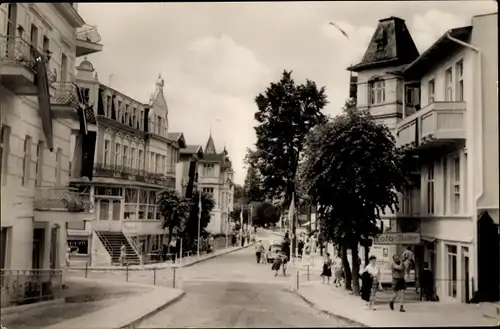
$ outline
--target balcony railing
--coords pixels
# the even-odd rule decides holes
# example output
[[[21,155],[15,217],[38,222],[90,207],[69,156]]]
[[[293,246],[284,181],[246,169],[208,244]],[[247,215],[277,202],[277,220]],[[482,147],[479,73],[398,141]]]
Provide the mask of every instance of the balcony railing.
[[[68,106],[72,107],[77,108],[78,104],[78,99],[76,87],[74,83],[70,82],[56,82],[52,85],[55,87],[55,91],[53,95],[50,100],[51,104],[55,105]]]
[[[31,46],[29,42],[18,36],[0,36],[0,59],[6,64],[14,64],[21,65],[34,72],[35,72],[35,55]]]
[[[98,176],[113,177],[144,182],[154,184],[162,185],[166,182],[167,178],[164,174],[150,172],[142,169],[133,168],[121,165],[113,164],[98,163],[94,165],[94,175]]]
[[[44,301],[57,299],[62,297],[62,271],[50,269],[32,270],[8,270],[2,269],[0,273],[1,293],[1,308],[14,305],[21,305],[34,303]]]
[[[101,37],[98,32],[96,26],[86,25],[76,30],[76,36],[77,40],[83,41],[85,42],[98,43],[101,41]]]
[[[56,211],[79,212],[90,212],[92,206],[89,195],[81,194],[76,188],[64,187],[38,187],[35,194],[34,205],[35,210],[40,211]]]

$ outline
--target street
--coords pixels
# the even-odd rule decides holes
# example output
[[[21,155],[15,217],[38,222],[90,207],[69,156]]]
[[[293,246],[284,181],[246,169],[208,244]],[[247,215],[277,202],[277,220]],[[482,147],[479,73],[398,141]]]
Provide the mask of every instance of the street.
[[[187,292],[183,299],[146,319],[137,326],[141,328],[162,327],[267,327],[328,326],[353,326],[350,323],[324,315],[312,308],[296,295],[289,290],[290,277],[275,277],[270,265],[256,264],[253,246],[248,248],[198,264],[194,266],[182,269],[182,288]],[[273,236],[262,235],[263,244],[268,247],[267,239],[277,239]]]

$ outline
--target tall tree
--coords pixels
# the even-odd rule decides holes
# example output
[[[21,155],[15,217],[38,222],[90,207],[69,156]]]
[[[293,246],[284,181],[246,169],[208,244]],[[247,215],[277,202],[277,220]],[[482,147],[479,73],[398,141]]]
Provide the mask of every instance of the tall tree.
[[[350,271],[347,261],[347,248],[352,250],[352,288],[355,294],[359,294],[359,260],[358,249],[359,243],[374,236],[380,232],[377,223],[380,219],[380,215],[388,209],[395,211],[398,205],[397,191],[401,191],[406,183],[406,177],[402,164],[402,157],[395,145],[395,140],[391,132],[385,125],[377,124],[368,113],[358,111],[352,106],[346,106],[344,113],[313,130],[307,139],[305,156],[300,175],[301,179],[307,187],[308,193],[320,204],[319,213],[325,225],[326,237],[341,247],[342,257],[346,271]],[[346,288],[350,288],[351,283],[347,282]]]
[[[182,232],[182,236],[187,240],[185,245],[189,246],[194,247],[193,241],[197,238],[198,234],[198,228],[199,208],[199,200],[200,196],[199,193],[194,193],[193,197],[190,201],[189,211],[184,228]],[[207,193],[202,193],[201,198],[201,205],[202,207],[200,223],[200,232],[203,237],[207,234],[205,230],[209,223],[211,219],[210,213],[215,206],[215,202],[211,195]]]
[[[255,201],[264,201],[264,195],[259,178],[257,170],[253,165],[249,165],[247,169],[247,173],[244,184],[244,191],[247,198],[248,202]]]
[[[244,187],[240,185],[236,184],[234,187],[234,200],[237,201],[244,197]]]
[[[307,79],[305,84],[297,85],[292,78],[291,72],[283,71],[280,81],[271,83],[264,93],[259,94],[255,99],[258,108],[254,119],[259,123],[255,128],[257,137],[255,159],[256,166],[262,177],[262,185],[268,199],[280,199],[285,196],[284,205],[288,206],[296,189],[296,176],[300,157],[306,136],[314,126],[325,121],[325,117],[322,111],[327,103],[327,99],[324,87],[318,88],[315,82]]]
[[[263,202],[256,207],[255,213],[253,217],[253,223],[257,226],[263,227],[267,224],[268,225],[276,224],[279,220],[279,209],[271,203],[267,202]]]
[[[174,231],[181,232],[186,224],[187,216],[189,212],[189,203],[174,189],[166,189],[157,196],[157,204],[162,217],[162,228],[168,230],[168,240],[167,245],[169,245],[172,239]]]

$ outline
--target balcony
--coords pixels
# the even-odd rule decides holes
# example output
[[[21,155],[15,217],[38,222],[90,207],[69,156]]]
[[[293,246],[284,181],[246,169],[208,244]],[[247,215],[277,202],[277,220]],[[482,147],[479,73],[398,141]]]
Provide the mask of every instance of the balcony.
[[[202,176],[200,177],[199,178],[199,184],[203,185],[204,184],[210,184],[217,185],[220,183],[219,178],[220,177],[214,176]]]
[[[158,234],[162,234],[166,231],[161,227],[163,221],[159,220],[149,219],[151,220],[123,220],[122,227],[122,232],[126,235],[143,235]]]
[[[122,179],[135,181],[147,183],[151,184],[162,185],[162,186],[166,184],[167,178],[164,174],[149,172],[145,170],[119,165],[111,164],[98,163],[94,165],[94,176],[99,177],[105,177]]]
[[[0,273],[1,291],[1,308],[17,305],[22,305],[62,298],[62,271],[50,269],[36,270],[8,270],[2,269]]]
[[[0,36],[0,52],[1,84],[16,94],[21,95],[37,95],[37,88],[35,84],[35,76],[36,72],[35,65],[36,64],[34,54],[29,43],[20,37],[12,37]]]
[[[422,149],[437,148],[452,144],[465,139],[465,122],[466,102],[434,102],[423,109],[412,114],[399,123],[397,131],[397,142],[398,146]]]
[[[48,221],[58,221],[65,222],[82,220],[90,217],[89,214],[93,209],[89,195],[81,194],[76,188],[66,187],[38,187],[35,193],[34,204],[35,216],[35,220],[43,222]]]
[[[76,30],[76,57],[86,56],[87,55],[103,51],[103,45],[98,43],[101,41],[101,37],[98,32],[95,26],[86,25]]]

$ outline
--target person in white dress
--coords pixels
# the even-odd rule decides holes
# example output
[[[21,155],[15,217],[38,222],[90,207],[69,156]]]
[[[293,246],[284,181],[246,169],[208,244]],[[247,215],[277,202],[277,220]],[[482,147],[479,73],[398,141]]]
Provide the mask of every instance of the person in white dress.
[[[363,272],[367,272],[371,275],[372,279],[371,293],[370,296],[369,309],[375,310],[375,304],[377,291],[379,290],[380,286],[380,277],[381,273],[379,268],[376,263],[376,257],[372,255],[372,256],[369,257],[369,261],[368,265],[364,268]]]

